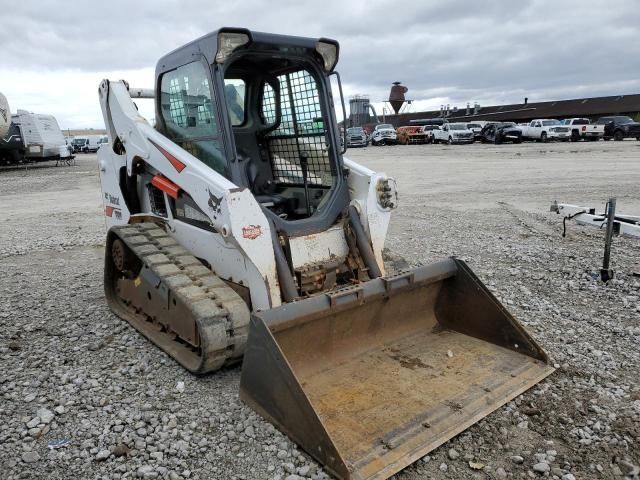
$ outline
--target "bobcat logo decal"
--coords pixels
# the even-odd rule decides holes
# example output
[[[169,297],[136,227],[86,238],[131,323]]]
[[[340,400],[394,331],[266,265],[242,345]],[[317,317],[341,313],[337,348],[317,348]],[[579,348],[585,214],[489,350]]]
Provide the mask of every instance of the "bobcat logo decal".
[[[208,204],[214,215],[214,219],[221,211],[221,207],[220,206],[222,198],[223,197],[217,197],[209,190],[208,189],[209,197]]]

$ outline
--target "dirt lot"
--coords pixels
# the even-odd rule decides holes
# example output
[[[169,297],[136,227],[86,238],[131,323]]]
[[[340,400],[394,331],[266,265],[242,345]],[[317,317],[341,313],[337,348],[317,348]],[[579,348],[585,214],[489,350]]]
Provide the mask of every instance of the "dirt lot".
[[[503,145],[371,147],[347,153],[351,158],[396,177],[400,193],[400,206],[393,218],[388,240],[391,252],[417,264],[452,255],[463,257],[547,351],[558,369],[551,377],[397,475],[398,480],[430,479],[505,478],[606,479],[637,478],[640,457],[640,278],[631,274],[640,260],[640,240],[615,238],[612,259],[617,278],[605,285],[597,279],[603,250],[603,232],[568,221],[568,236],[562,239],[562,217],[548,212],[552,200],[602,206],[609,195],[617,196],[619,212],[640,214],[640,141],[619,142]],[[0,478],[61,478],[270,479],[327,478],[320,468],[283,436],[239,401],[237,394],[241,367],[199,378],[191,376],[116,317],[106,307],[102,287],[102,249],[105,235],[95,155],[84,155],[75,167],[38,166],[27,170],[0,170],[0,358]],[[47,443],[67,439],[69,446],[48,450]]]

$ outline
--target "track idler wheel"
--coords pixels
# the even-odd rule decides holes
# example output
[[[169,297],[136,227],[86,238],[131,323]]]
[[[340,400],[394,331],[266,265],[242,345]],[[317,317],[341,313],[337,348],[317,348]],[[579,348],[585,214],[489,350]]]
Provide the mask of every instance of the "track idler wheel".
[[[111,256],[116,269],[127,278],[132,279],[136,277],[142,265],[141,262],[133,252],[129,249],[121,239],[118,238],[113,241],[111,249]]]

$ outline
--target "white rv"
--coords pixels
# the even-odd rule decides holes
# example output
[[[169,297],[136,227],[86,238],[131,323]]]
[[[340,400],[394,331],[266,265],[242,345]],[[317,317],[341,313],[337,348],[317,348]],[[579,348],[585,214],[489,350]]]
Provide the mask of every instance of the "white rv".
[[[17,114],[12,116],[13,122],[19,126],[25,147],[25,156],[29,159],[35,160],[57,158],[65,158],[70,156],[64,137],[56,119],[52,115],[38,114],[33,113],[23,110],[18,110]]]

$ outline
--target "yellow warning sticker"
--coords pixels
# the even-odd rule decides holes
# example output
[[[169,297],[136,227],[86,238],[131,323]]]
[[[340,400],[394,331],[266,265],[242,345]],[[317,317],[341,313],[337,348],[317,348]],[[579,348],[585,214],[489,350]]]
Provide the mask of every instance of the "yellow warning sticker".
[[[141,282],[141,281],[140,277],[136,277],[134,281],[134,283],[135,287],[136,287],[140,286]]]

